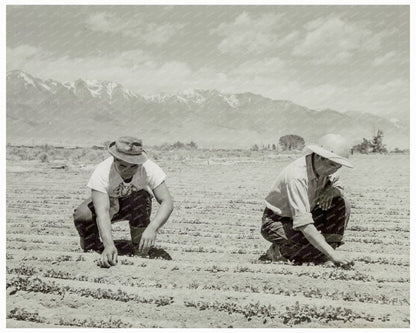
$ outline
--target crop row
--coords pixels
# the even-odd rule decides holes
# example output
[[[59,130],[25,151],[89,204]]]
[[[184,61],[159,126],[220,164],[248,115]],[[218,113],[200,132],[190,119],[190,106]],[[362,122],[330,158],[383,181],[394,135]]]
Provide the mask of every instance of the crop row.
[[[387,239],[375,238],[351,237],[351,236],[345,241],[355,243],[373,244],[394,245],[403,245],[404,241],[405,241],[409,242],[408,238],[406,238],[402,236],[398,239],[389,240]]]
[[[408,299],[400,299],[396,297],[391,298],[384,295],[372,295],[368,293],[363,293],[339,290],[331,292],[324,288],[314,287],[309,288],[305,287],[292,289],[279,287],[274,287],[266,284],[264,285],[245,285],[239,284],[230,286],[226,286],[219,284],[206,284],[200,286],[196,281],[187,286],[192,289],[214,290],[229,291],[256,293],[290,296],[297,296],[301,295],[307,298],[335,300],[341,300],[351,302],[357,302],[377,304],[383,304],[398,305],[409,304]]]
[[[277,311],[276,308],[270,305],[261,305],[259,302],[246,305],[241,305],[236,303],[215,301],[211,302],[201,301],[185,301],[185,307],[193,307],[202,311],[209,309],[226,312],[229,314],[238,313],[243,315],[249,321],[256,317],[262,319],[264,324],[269,320],[277,319],[282,321],[284,325],[292,326],[297,325],[314,320],[327,323],[331,321],[336,321],[351,322],[357,319],[360,319],[372,322],[376,319],[373,315],[363,313],[359,313],[347,308],[328,306],[320,306],[296,303],[295,305],[287,307],[284,312]],[[376,318],[383,321],[389,321],[389,315]]]
[[[12,295],[19,291],[38,292],[46,294],[54,294],[63,295],[68,292],[76,294],[83,297],[91,297],[97,299],[106,299],[124,302],[133,301],[137,303],[142,303],[155,304],[159,307],[169,305],[173,302],[173,297],[146,298],[133,294],[127,293],[119,289],[115,292],[109,289],[102,289],[100,288],[93,290],[86,288],[76,288],[68,286],[60,286],[53,282],[46,282],[38,278],[26,279],[28,278],[19,276],[17,277],[13,277],[10,281],[6,283],[6,288],[13,288],[8,295]]]
[[[199,266],[191,268],[194,271],[206,271],[214,274],[223,272],[234,273],[270,274],[277,275],[293,275],[299,277],[304,276],[315,279],[336,280],[370,282],[374,281],[381,282],[408,282],[410,278],[397,276],[381,277],[375,277],[361,272],[352,268],[347,269],[341,268],[328,268],[324,270],[320,269],[312,269],[315,267],[302,267],[302,270],[295,270],[289,265],[283,264],[270,266],[270,265],[240,265],[233,267],[216,265],[204,267]],[[61,255],[55,258],[46,257],[41,259],[35,256],[22,258],[21,261],[36,260],[42,262],[49,262],[52,264],[58,264],[67,261],[85,261],[84,255],[75,256],[65,255]],[[136,263],[124,257],[120,262],[123,265],[130,265],[146,267],[146,263],[140,261]],[[365,262],[372,259],[368,257],[364,257],[360,259]],[[176,266],[171,270],[181,270],[180,266]],[[33,268],[23,266],[19,270],[26,269],[33,269]],[[19,268],[14,268],[9,270],[10,273]],[[160,266],[159,269],[167,268],[167,266]],[[24,274],[26,275],[34,275],[33,274]]]
[[[129,328],[133,327],[133,325],[129,323],[123,322],[122,320],[118,319],[114,320],[111,318],[107,320],[99,320],[91,318],[87,319],[79,320],[81,319],[76,319],[66,320],[61,318],[59,321],[59,325],[64,326],[80,327],[101,328]]]
[[[227,248],[223,249],[221,243],[225,244],[225,238],[219,233],[202,233],[199,231],[188,231],[183,233],[179,232],[176,236],[167,232],[161,233],[160,243],[172,245],[181,245],[183,252],[218,253],[228,252],[232,253],[245,254],[253,253],[253,251],[259,247],[258,241],[261,237],[253,232],[231,234],[227,236]],[[45,235],[47,228],[43,227],[23,228],[16,228],[7,231],[7,242],[32,243],[39,243],[51,245],[55,245],[60,242],[56,237],[67,237],[66,240],[70,241],[75,240],[77,236],[75,229],[69,232],[57,227],[49,227],[53,229],[47,231],[49,238],[37,239],[32,236]],[[403,235],[398,239],[391,239],[391,237],[377,238],[371,236],[363,237],[357,237],[349,235],[346,239],[347,245],[357,246],[356,243],[372,245],[389,246],[402,246],[409,243],[408,235]],[[235,242],[242,239],[250,241],[250,246],[244,248],[238,247],[240,242]],[[183,235],[182,239],[177,235]],[[23,231],[26,235],[22,236]],[[14,237],[11,235],[20,235]],[[214,243],[213,239],[217,240]]]
[[[115,320],[111,318],[107,320],[100,320],[91,318],[82,320],[78,319],[73,319],[69,320],[61,318],[59,321],[59,325],[63,326],[82,327],[107,328],[130,328],[133,326],[129,323],[126,323],[119,319]],[[29,311],[24,308],[15,307],[7,313],[7,318],[11,319],[15,319],[21,321],[42,323],[51,324],[49,320],[44,317],[40,316],[38,312],[34,311]]]
[[[210,254],[224,253],[246,255],[253,255],[257,256],[264,251],[258,245],[254,243],[252,248],[244,248],[233,245],[228,246],[225,248],[222,246],[220,241],[213,246],[195,245],[189,245],[190,242],[164,241],[162,238],[158,244],[168,251],[176,251],[182,253],[212,253]],[[61,243],[60,241],[55,239],[42,244],[40,241],[32,242],[28,242],[23,239],[17,238],[18,242],[14,242],[10,243],[10,239],[8,239],[8,250],[53,250],[56,244]],[[363,246],[358,249],[351,244],[347,243],[343,248],[345,250],[351,250],[356,251],[356,255],[362,257],[370,253],[380,253],[381,249],[377,246],[373,246],[369,244],[365,244],[365,249]],[[401,264],[394,259],[385,258],[374,262],[375,263],[398,265]],[[74,251],[79,247],[75,241],[66,242],[64,248],[68,251]],[[397,248],[397,245],[394,250],[404,253],[409,251],[409,246]],[[383,246],[387,246],[384,243]]]
[[[39,316],[38,312],[30,312],[23,308],[21,308],[15,307],[17,308],[14,308],[7,314],[7,318],[14,319],[22,321],[35,322],[39,323],[43,323],[47,320],[43,317]]]
[[[395,257],[372,257],[365,255],[355,256],[354,259],[357,262],[362,262],[368,264],[377,264],[398,266],[409,267],[409,262],[407,258]],[[36,261],[57,263],[63,261],[85,261],[85,256],[81,255],[75,257],[68,255],[60,255],[57,257],[41,257],[35,256],[23,257],[19,260],[24,261]],[[6,259],[10,260],[14,259],[15,255],[8,252],[6,254]],[[122,264],[133,265],[134,263],[125,258]],[[254,259],[248,262],[251,264],[257,264],[259,263],[257,259]],[[244,270],[249,271],[249,268],[239,268],[240,271]],[[219,269],[225,271],[229,270],[229,267]],[[217,265],[211,271],[215,272]],[[231,252],[238,252],[236,249]]]
[[[281,318],[283,324],[291,326],[300,324],[304,322],[309,322],[313,319],[326,322],[340,320],[347,322],[351,322],[357,319],[363,319],[371,322],[375,320],[374,316],[365,313],[360,314],[348,309],[339,307],[327,306],[318,307],[313,305],[299,305],[299,303],[291,307],[287,307],[285,312],[280,313],[271,305],[261,305],[259,302],[254,304],[242,305],[236,303],[224,302],[184,301],[185,307],[194,307],[199,310],[212,309],[218,311],[224,311],[230,314],[236,313],[241,314],[250,321],[253,317],[262,318],[264,323],[275,318]],[[53,283],[49,284],[44,282],[37,278],[29,280],[18,277],[7,283],[7,287],[13,287],[18,290],[22,290],[36,292],[57,294],[62,295],[69,291],[76,292],[79,296],[92,297],[98,299],[108,299],[125,302],[134,301],[141,303],[154,303],[159,306],[168,305],[173,302],[173,297],[163,298],[163,302],[159,304],[158,299],[150,299],[141,298],[136,295],[130,295],[120,290],[116,292],[101,289],[93,290],[82,288],[59,287]],[[13,317],[22,319],[25,315],[34,321],[43,321],[35,314],[30,315],[23,313],[18,316],[15,312]],[[379,319],[383,321],[389,321],[388,315]],[[87,322],[82,322],[79,324],[84,324]]]
[[[354,291],[345,291],[339,290],[331,292],[324,288],[315,287],[309,288],[298,288],[292,289],[272,286],[267,284],[260,285],[258,284],[239,284],[229,285],[209,283],[208,284],[195,281],[183,287],[174,284],[170,284],[170,288],[181,288],[192,289],[229,291],[251,293],[261,293],[277,295],[292,296],[302,295],[304,297],[309,298],[352,301],[365,303],[399,305],[409,304],[408,299],[400,299],[396,297],[388,297],[384,295],[374,295],[367,293],[361,293]],[[48,278],[53,278],[66,280],[85,281],[110,285],[115,285],[113,279],[101,277],[90,277],[83,275],[76,275],[66,272],[58,271],[51,269],[44,271],[30,267],[24,266],[16,268],[7,268],[7,273],[30,277],[36,274]],[[126,286],[145,288],[149,287],[158,288],[167,288],[158,282],[156,283],[133,282],[129,281],[123,283],[119,281],[116,283]],[[19,289],[14,289],[14,293]]]
[[[253,219],[243,215],[241,218],[237,216],[232,216],[232,221],[225,222],[223,213],[217,218],[207,217],[201,220],[192,216],[187,217],[185,212],[181,212],[181,218],[177,219],[173,216],[166,228],[161,230],[161,233],[176,234],[182,234],[187,235],[191,232],[195,232],[195,235],[203,235],[207,236],[215,230],[218,235],[222,233],[219,231],[227,228],[229,233],[236,234],[244,230],[257,232],[260,227],[260,221],[261,211],[255,220],[259,221],[253,225]],[[63,218],[61,210],[47,211],[40,211],[34,215],[31,207],[26,213],[21,207],[15,211],[8,211],[8,220],[11,226],[18,226],[18,222],[30,219],[30,227],[52,227],[68,229],[73,227],[71,220],[72,210],[68,211],[65,218]],[[409,232],[408,224],[409,218],[398,219],[396,217],[394,220],[390,218],[386,221],[380,221],[379,217],[376,218],[372,215],[367,217],[366,214],[357,214],[348,229],[352,231],[372,231],[384,233],[391,231],[398,231]],[[53,218],[45,223],[47,217]],[[380,228],[380,222],[382,222],[384,227]],[[365,224],[361,224],[361,220],[365,220]],[[228,229],[231,223],[232,229]],[[26,203],[24,208],[28,208]]]
[[[365,282],[374,281],[374,277],[349,268],[348,270],[345,268],[337,268],[329,270],[312,270],[296,271],[288,269],[284,267],[280,267],[269,270],[265,270],[261,268],[252,267],[244,266],[238,266],[233,269],[233,273],[255,273],[279,275],[295,275],[299,277],[304,276],[316,279],[333,280],[346,280],[361,281]],[[211,267],[204,270],[210,272],[215,273],[223,271],[225,272],[230,269],[227,267],[221,267],[215,265]]]
[[[360,257],[355,257],[354,260],[358,262],[363,262],[367,264],[381,264],[386,265],[401,266],[408,267],[409,263],[408,259],[402,260],[399,258],[390,258],[382,257],[372,258],[368,256],[358,256]]]
[[[259,248],[261,245],[254,243],[251,248],[248,243],[243,246],[239,246],[239,243],[232,244],[232,243],[221,242],[209,243],[202,245],[197,241],[183,240],[185,241],[170,240],[165,242],[160,242],[162,247],[170,246],[174,249],[182,252],[183,253],[209,253],[222,254],[226,253],[233,254],[258,254],[262,252]],[[375,242],[363,243],[358,248],[356,244],[348,243],[341,248],[350,251],[355,251],[361,253],[379,253],[383,250],[386,253],[391,253],[398,252],[405,253],[409,251],[409,246],[402,243],[392,244],[380,243],[376,240]],[[191,245],[193,243],[196,245]]]
[[[383,228],[375,226],[372,227],[360,225],[354,225],[352,226],[348,226],[348,231],[352,231],[379,232],[389,232],[393,231],[398,232],[403,232],[408,233],[410,232],[409,227],[399,226],[400,225],[389,227]]]

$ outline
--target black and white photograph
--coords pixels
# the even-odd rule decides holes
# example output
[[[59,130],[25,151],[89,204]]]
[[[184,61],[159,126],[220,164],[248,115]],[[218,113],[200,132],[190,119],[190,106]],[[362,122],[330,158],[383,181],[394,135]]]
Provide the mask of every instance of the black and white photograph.
[[[197,328],[216,329],[247,328],[412,329],[411,264],[411,122],[411,41],[414,36],[414,6],[410,1],[392,2],[236,2],[108,2],[22,2],[8,0],[2,6],[4,20],[3,59],[3,156],[4,309],[3,328],[73,328]]]

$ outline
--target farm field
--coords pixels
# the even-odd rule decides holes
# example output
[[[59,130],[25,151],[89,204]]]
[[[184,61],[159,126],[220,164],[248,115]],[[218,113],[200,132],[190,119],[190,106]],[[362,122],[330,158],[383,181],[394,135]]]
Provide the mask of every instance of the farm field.
[[[287,263],[263,263],[256,260],[270,245],[259,233],[264,198],[280,170],[296,157],[292,155],[243,156],[202,158],[190,154],[178,159],[158,153],[156,161],[168,175],[167,183],[175,201],[175,210],[158,236],[157,245],[168,252],[173,260],[150,259],[121,255],[117,266],[106,269],[97,266],[98,253],[83,253],[79,246],[79,238],[72,221],[72,211],[89,193],[86,183],[97,162],[72,160],[44,163],[37,160],[7,160],[7,253],[6,327],[223,327],[370,327],[410,327],[410,321],[410,262],[409,155],[355,155],[351,157],[355,169],[342,169],[340,174],[353,210],[341,251],[349,252],[356,260],[352,269],[318,266],[294,266]],[[113,223],[114,239],[129,239],[128,222]],[[157,209],[157,203],[153,199],[153,214]]]

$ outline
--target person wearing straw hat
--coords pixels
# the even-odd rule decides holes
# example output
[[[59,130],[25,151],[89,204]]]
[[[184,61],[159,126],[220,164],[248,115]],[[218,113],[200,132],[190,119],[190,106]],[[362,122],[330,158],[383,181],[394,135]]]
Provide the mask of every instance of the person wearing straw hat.
[[[83,202],[79,207],[74,210],[74,223],[80,237],[81,248],[85,251],[101,251],[101,266],[109,267],[117,264],[118,253],[111,232],[111,224],[116,221],[129,220],[129,225],[134,255],[147,255],[155,243],[157,232],[167,221],[173,209],[173,201],[165,181],[166,175],[160,167],[148,158],[142,147],[142,141],[134,137],[124,136],[110,143],[108,147],[109,157],[97,166],[91,176],[87,185],[91,190],[91,197]],[[160,206],[152,221],[150,221],[152,200],[154,195]]]
[[[341,135],[327,134],[319,139],[317,144],[307,146],[307,154],[294,161],[282,170],[265,200],[265,208],[262,219],[261,233],[264,238],[272,243],[266,254],[261,256],[258,260],[285,261],[289,260],[298,264],[305,262],[321,263],[330,261],[337,265],[346,266],[353,264],[353,260],[347,255],[335,250],[343,243],[342,239],[350,216],[350,207],[344,196],[343,187],[334,173],[343,166],[353,168],[352,164],[348,158],[350,149]]]

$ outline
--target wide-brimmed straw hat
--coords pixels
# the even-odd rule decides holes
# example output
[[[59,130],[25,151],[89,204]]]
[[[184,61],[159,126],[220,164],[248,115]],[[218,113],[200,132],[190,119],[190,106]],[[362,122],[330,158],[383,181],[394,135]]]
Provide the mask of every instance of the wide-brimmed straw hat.
[[[127,136],[123,136],[114,141],[109,144],[108,149],[109,153],[116,158],[132,164],[142,164],[148,159],[142,147],[142,140],[138,139],[134,137]]]
[[[348,159],[350,152],[350,148],[343,137],[341,135],[333,134],[327,134],[320,138],[317,144],[311,144],[306,147],[309,151],[313,152],[321,156],[337,163],[350,168],[353,168],[353,165]]]

